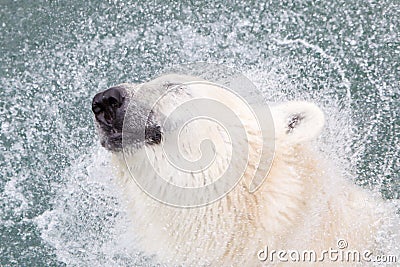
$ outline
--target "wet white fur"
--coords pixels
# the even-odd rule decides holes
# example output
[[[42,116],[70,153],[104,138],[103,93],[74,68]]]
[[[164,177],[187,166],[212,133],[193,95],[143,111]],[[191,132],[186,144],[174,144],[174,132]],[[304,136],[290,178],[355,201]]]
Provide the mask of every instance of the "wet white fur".
[[[271,171],[262,186],[253,194],[249,193],[247,180],[254,172],[257,167],[257,150],[261,145],[258,130],[248,114],[243,111],[242,120],[248,129],[250,150],[249,165],[244,178],[235,189],[222,199],[210,205],[198,208],[176,208],[158,202],[141,191],[130,176],[121,153],[114,153],[114,163],[118,171],[119,183],[128,202],[132,225],[131,234],[135,236],[138,248],[148,255],[156,255],[157,261],[170,265],[200,266],[204,265],[221,266],[257,266],[262,264],[257,258],[257,252],[266,245],[272,249],[303,249],[319,251],[330,248],[337,248],[336,243],[339,238],[346,239],[350,249],[375,249],[374,238],[381,222],[386,219],[378,213],[383,202],[335,173],[328,164],[323,161],[313,142],[323,129],[324,116],[321,110],[314,104],[306,102],[287,102],[270,104],[275,130],[275,154]],[[163,156],[160,146],[147,147],[153,165],[177,183],[181,183],[186,185],[212,181],[214,176],[219,174],[226,164],[226,158],[232,157],[222,144],[216,144],[218,156],[215,164],[206,171],[197,175],[193,181],[189,181],[176,170],[170,166]],[[181,152],[189,155],[198,153],[199,139],[207,137],[213,140],[225,140],[220,128],[210,125],[203,125],[199,122],[191,125],[181,138]],[[144,170],[142,175],[148,175],[145,171],[148,167],[140,152],[127,156],[128,164]],[[153,81],[149,86],[162,86],[166,81],[184,79],[177,76],[168,76]],[[293,114],[301,114],[302,119],[295,128],[289,131],[288,124]],[[240,107],[236,100],[227,100],[224,96],[216,94],[213,97]],[[159,112],[166,112],[176,104],[164,103]],[[197,93],[193,87],[185,97],[192,97]],[[212,90],[205,90],[200,94],[212,94]],[[257,168],[269,168],[261,164]]]

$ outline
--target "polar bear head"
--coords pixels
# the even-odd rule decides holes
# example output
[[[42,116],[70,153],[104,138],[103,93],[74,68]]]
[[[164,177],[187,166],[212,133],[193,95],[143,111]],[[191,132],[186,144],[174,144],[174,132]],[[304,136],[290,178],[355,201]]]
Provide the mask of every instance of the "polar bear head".
[[[97,94],[93,99],[92,107],[102,146],[119,156],[124,152],[124,160],[137,176],[161,176],[167,181],[178,186],[194,187],[214,183],[223,173],[231,177],[244,177],[248,186],[258,169],[265,169],[262,174],[266,176],[275,155],[304,144],[318,136],[324,124],[324,116],[320,109],[312,103],[295,101],[282,103],[271,103],[262,118],[255,118],[250,108],[239,98],[235,97],[223,90],[218,90],[214,85],[196,77],[177,75],[166,75],[144,84],[135,85],[129,84],[121,84]],[[269,121],[264,129],[259,128],[259,120]],[[266,157],[262,158],[259,154],[261,147],[266,151]],[[213,116],[197,116],[206,112],[211,112]],[[227,109],[234,115],[226,119]],[[176,107],[180,107],[180,112],[175,112]],[[199,99],[207,98],[206,102]],[[214,121],[212,117],[219,117]],[[219,125],[220,120],[225,122]],[[228,187],[232,187],[233,181]]]
[[[295,224],[301,211],[307,209],[304,202],[305,187],[311,192],[318,191],[312,189],[318,182],[315,165],[307,145],[319,135],[324,123],[324,115],[316,105],[306,102],[269,103],[266,109],[248,105],[242,98],[199,78],[179,75],[167,75],[143,84],[121,84],[97,94],[93,99],[92,108],[101,143],[107,150],[111,151],[123,193],[127,197],[130,214],[137,230],[136,234],[141,249],[150,255],[155,254],[164,262],[169,262],[173,265],[209,265],[218,261],[223,265],[231,265],[230,259],[237,259],[236,264],[250,257],[263,242],[283,242],[284,233]],[[266,111],[255,116],[252,110]],[[251,190],[255,180],[257,190]],[[198,207],[186,209],[181,207]]]
[[[152,94],[152,91],[166,91],[170,88],[174,87],[174,94],[168,98],[169,104],[164,99],[163,103],[166,107],[162,108],[158,107],[158,112],[162,113],[164,109],[170,109],[183,100],[198,96],[198,93],[184,86],[179,86],[186,83],[203,80],[199,78],[181,75],[167,75],[158,78],[148,83],[139,85],[124,83],[108,89],[95,95],[92,102],[92,107],[102,146],[112,151],[119,151],[122,147],[122,135],[123,125],[127,107],[137,87],[145,87],[148,94]],[[283,103],[271,103],[270,107],[273,117],[277,140],[292,144],[296,144],[315,139],[321,131],[324,124],[324,116],[320,109],[315,105],[311,103],[302,101],[290,101]],[[131,121],[146,121],[145,126],[137,126],[141,130],[145,130],[145,145],[156,145],[160,144],[163,134],[162,126],[157,119],[164,117],[164,114],[155,114],[155,110],[149,110],[149,114],[142,114],[146,108],[141,108],[139,102],[135,111],[134,117]],[[210,94],[204,91],[199,94]],[[135,141],[139,142],[140,138],[138,136]],[[136,134],[141,133],[137,130]]]

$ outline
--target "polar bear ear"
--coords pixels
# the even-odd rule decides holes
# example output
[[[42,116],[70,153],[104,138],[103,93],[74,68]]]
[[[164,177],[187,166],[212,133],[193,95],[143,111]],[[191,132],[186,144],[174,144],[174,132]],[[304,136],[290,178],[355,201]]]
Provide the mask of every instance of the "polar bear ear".
[[[324,125],[324,115],[321,109],[314,104],[309,102],[299,101],[290,101],[271,107],[271,110],[275,125],[276,139],[288,143],[297,144],[315,139],[320,133]]]

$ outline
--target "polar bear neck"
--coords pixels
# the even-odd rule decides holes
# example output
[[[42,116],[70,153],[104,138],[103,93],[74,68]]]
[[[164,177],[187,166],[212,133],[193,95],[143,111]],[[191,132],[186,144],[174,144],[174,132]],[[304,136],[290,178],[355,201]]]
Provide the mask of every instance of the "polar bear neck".
[[[299,151],[305,152],[303,147],[301,148],[293,148],[285,153],[278,154],[271,171],[263,185],[254,193],[249,193],[245,181],[240,182],[228,195],[216,202],[200,208],[178,208],[169,206],[151,198],[138,187],[127,170],[121,155],[116,155],[115,159],[121,171],[119,182],[129,203],[129,210],[136,212],[130,215],[137,229],[141,229],[141,234],[138,238],[142,248],[151,253],[156,253],[165,261],[185,261],[177,255],[171,255],[172,251],[181,255],[187,255],[188,259],[198,259],[194,254],[192,247],[205,248],[215,251],[219,251],[221,260],[240,254],[255,253],[245,248],[261,247],[266,243],[273,245],[277,243],[282,244],[286,242],[282,237],[287,233],[287,229],[291,229],[302,215],[298,212],[306,210],[303,189],[318,186],[313,160],[303,159]],[[240,240],[249,240],[250,235],[252,244],[244,243]],[[139,164],[148,164],[138,159],[133,159]],[[251,166],[248,171],[252,171],[256,166]],[[308,168],[304,168],[304,164],[308,164]],[[156,241],[148,237],[156,237]],[[306,169],[309,173],[302,173]],[[308,177],[305,181],[303,177]]]

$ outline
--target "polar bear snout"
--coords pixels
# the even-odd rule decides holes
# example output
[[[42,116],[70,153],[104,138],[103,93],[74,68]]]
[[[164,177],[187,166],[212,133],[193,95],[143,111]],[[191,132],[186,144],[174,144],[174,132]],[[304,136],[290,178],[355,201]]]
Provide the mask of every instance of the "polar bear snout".
[[[131,146],[133,148],[137,148],[143,145],[155,145],[160,144],[162,137],[162,129],[157,120],[157,117],[152,110],[148,110],[138,99],[132,97],[135,85],[125,83],[110,88],[95,95],[92,101],[92,110],[94,114],[96,125],[100,139],[101,145],[110,151],[117,152],[121,151],[123,147]],[[125,118],[127,115],[128,119]]]
[[[99,129],[99,133],[101,138],[101,144],[105,147],[111,150],[121,148],[122,144],[122,136],[123,122],[125,114],[127,103],[127,92],[125,88],[119,86],[115,87],[112,87],[106,90],[95,95],[92,102],[92,110],[94,114],[97,125]]]

